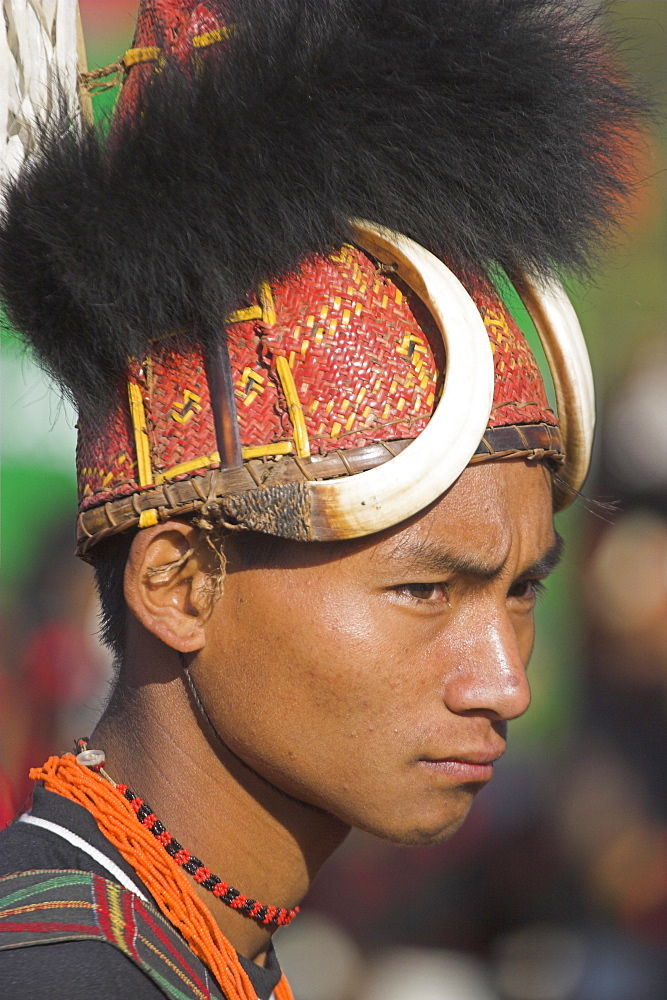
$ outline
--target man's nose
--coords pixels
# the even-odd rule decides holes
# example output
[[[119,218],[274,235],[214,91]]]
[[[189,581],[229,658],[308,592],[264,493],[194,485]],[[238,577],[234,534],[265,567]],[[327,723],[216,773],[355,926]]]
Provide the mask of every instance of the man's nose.
[[[521,653],[516,633],[509,618],[502,614],[492,620],[488,620],[461,638],[459,652],[446,679],[445,692],[445,702],[451,711],[460,714],[482,713],[499,720],[510,720],[523,714],[529,707],[531,696],[526,670],[527,663]]]

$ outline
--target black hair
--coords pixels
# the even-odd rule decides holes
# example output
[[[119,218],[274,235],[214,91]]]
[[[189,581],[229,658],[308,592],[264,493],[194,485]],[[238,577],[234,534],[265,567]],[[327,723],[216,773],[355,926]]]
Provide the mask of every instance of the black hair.
[[[112,652],[117,670],[122,663],[125,650],[125,644],[128,610],[124,595],[124,573],[134,535],[134,532],[124,532],[107,538],[94,547],[91,553],[91,557],[100,604],[100,638]]]
[[[129,356],[142,356],[149,339],[177,330],[203,343],[222,336],[227,314],[259,280],[291,274],[305,258],[328,252],[350,238],[349,218],[363,217],[414,238],[461,271],[485,275],[492,267],[536,273],[585,268],[594,249],[607,237],[630,186],[629,151],[644,104],[623,78],[613,44],[605,35],[599,5],[572,0],[286,0],[209,0],[208,6],[233,28],[228,39],[199,52],[197,73],[168,61],[143,90],[136,113],[116,122],[110,132],[73,126],[68,108],[44,129],[39,149],[8,189],[0,232],[0,287],[11,320],[89,420],[103,416]]]

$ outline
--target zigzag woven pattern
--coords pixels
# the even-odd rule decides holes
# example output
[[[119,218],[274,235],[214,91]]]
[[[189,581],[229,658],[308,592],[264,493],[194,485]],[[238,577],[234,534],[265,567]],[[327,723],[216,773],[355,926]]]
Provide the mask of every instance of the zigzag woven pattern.
[[[275,324],[258,319],[232,323],[227,332],[241,443],[247,449],[283,444],[292,449],[294,430],[283,385],[276,369],[277,357],[285,358],[292,373],[313,454],[352,449],[374,442],[413,439],[423,430],[436,405],[443,368],[441,340],[427,311],[414,294],[357,248],[345,245],[338,256],[307,262],[300,274],[274,286]],[[129,363],[128,378],[138,388],[144,407],[151,473],[142,488],[163,477],[179,479],[218,464],[216,439],[204,360],[198,348],[179,346],[178,337],[166,337],[155,343],[151,357]],[[494,353],[495,389],[489,428],[531,423],[557,426],[556,416],[548,405],[541,376],[525,338],[500,300],[489,287],[478,284],[469,287],[485,322]],[[123,386],[118,409],[102,434],[82,426],[78,454],[82,510],[140,489],[136,466],[136,432]],[[170,473],[185,464],[188,471]]]
[[[124,386],[119,386],[119,397],[121,392],[125,394],[109,417],[105,425],[94,429],[80,423],[77,445],[76,459],[80,508],[84,509],[115,496],[129,496],[139,488],[136,464],[136,454],[131,419]]]

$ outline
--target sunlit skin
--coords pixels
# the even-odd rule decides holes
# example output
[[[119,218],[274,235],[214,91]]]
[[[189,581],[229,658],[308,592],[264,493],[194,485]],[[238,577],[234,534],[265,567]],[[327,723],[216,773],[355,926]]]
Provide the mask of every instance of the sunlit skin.
[[[400,844],[434,844],[456,831],[505,748],[507,722],[525,712],[530,700],[526,669],[534,638],[533,614],[537,590],[558,559],[561,545],[553,527],[551,481],[545,466],[519,459],[470,467],[430,509],[389,531],[353,543],[276,543],[264,558],[254,539],[249,559],[243,536],[232,536],[227,543],[228,566],[222,596],[211,605],[207,548],[199,545],[180,571],[147,572],[171,562],[196,543],[196,528],[174,521],[137,533],[126,572],[126,596],[132,611],[123,681],[130,694],[121,712],[112,711],[102,720],[94,741],[106,748],[110,771],[147,799],[175,836],[225,880],[262,901],[290,907],[301,899],[318,869],[353,825]],[[225,933],[241,952],[260,960],[269,934],[199,890]],[[217,737],[210,731],[184,680],[179,654],[183,654]]]

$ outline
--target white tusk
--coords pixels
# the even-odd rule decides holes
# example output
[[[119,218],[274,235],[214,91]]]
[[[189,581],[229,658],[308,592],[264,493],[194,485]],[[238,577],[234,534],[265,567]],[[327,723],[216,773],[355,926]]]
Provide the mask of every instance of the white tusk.
[[[397,265],[398,274],[419,296],[431,312],[443,339],[447,361],[442,396],[426,428],[396,457],[380,466],[348,478],[310,483],[312,537],[316,540],[353,538],[388,528],[424,509],[451,486],[467,466],[486,429],[492,405],[494,386],[494,369],[492,351],[484,323],[475,303],[458,279],[438,258],[411,240],[366,221],[353,220],[355,239],[359,246],[384,262]]]
[[[553,380],[565,455],[565,460],[560,475],[575,490],[579,490],[584,483],[589,468],[595,424],[595,401],[593,379],[588,352],[577,316],[561,284],[555,279],[537,281],[522,275],[512,280],[532,319],[543,346]],[[557,510],[569,505],[576,494],[564,489],[554,489]]]

